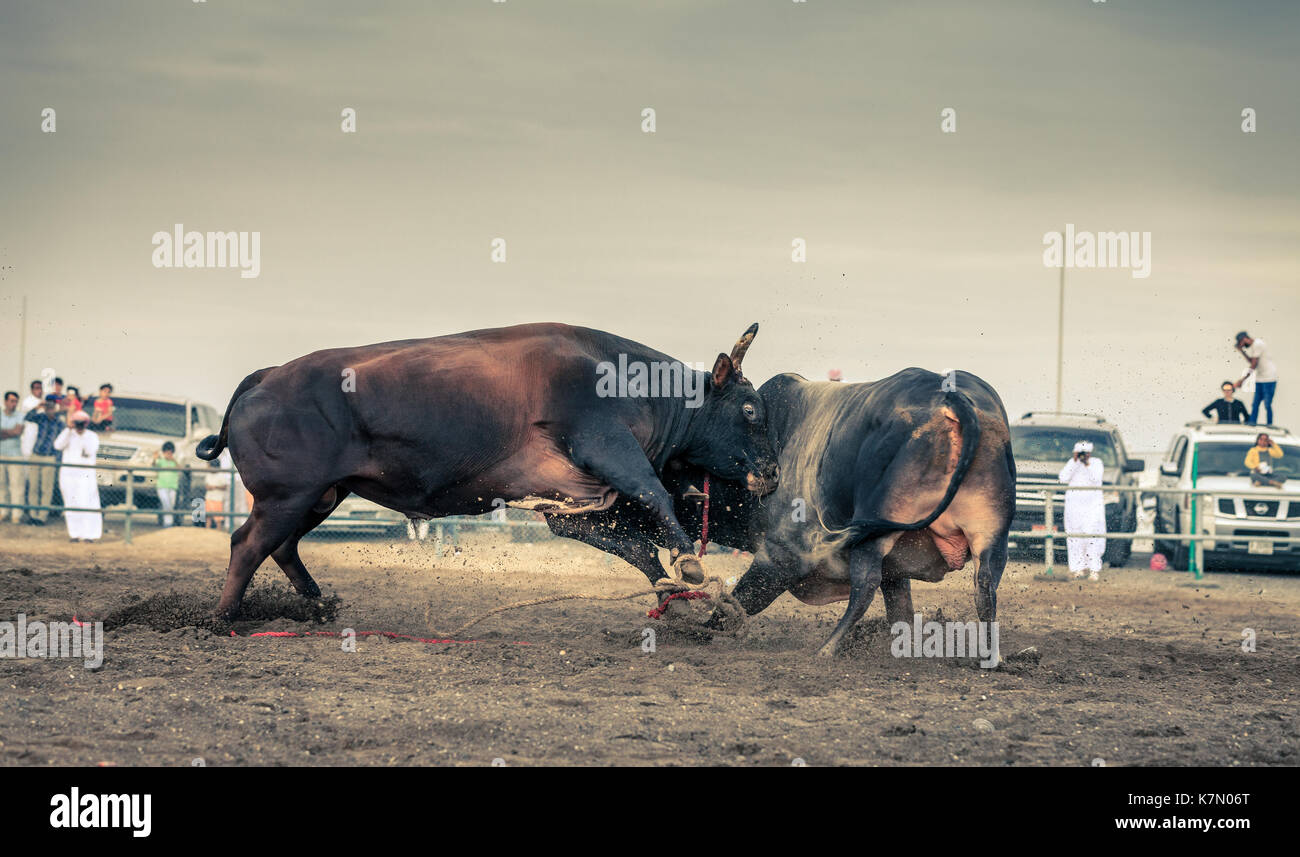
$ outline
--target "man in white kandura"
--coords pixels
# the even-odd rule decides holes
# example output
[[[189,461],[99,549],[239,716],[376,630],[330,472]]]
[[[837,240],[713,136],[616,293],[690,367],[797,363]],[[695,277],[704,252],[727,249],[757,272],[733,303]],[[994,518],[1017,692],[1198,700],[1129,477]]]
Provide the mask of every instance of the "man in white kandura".
[[[1106,528],[1103,492],[1098,491],[1066,491],[1064,525],[1067,533],[1104,533]],[[1061,482],[1071,486],[1102,486],[1104,466],[1102,461],[1091,456],[1093,445],[1085,440],[1074,445],[1072,460],[1064,466],[1059,476]],[[1086,570],[1091,580],[1098,580],[1106,541],[1104,537],[1067,538],[1069,568],[1073,578],[1081,578]]]
[[[95,469],[99,440],[95,432],[88,430],[90,419],[87,413],[79,410],[71,416],[72,425],[63,429],[54,442],[54,448],[63,451],[62,464],[59,470],[59,485],[65,507],[100,509],[100,503]],[[72,542],[98,540],[102,535],[102,514],[97,511],[64,511],[69,537]]]

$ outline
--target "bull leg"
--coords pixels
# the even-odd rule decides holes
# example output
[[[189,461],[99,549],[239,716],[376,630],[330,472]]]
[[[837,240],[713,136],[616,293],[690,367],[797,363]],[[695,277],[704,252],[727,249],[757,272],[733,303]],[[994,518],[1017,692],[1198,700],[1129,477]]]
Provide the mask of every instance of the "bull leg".
[[[218,617],[229,621],[237,615],[245,591],[255,571],[268,556],[291,536],[320,495],[318,490],[308,494],[301,494],[291,499],[256,500],[249,517],[231,536],[231,553],[228,572],[216,612]]]
[[[805,576],[804,566],[796,552],[768,540],[756,553],[754,561],[735,586],[731,593],[745,610],[746,614],[751,616],[763,611],[779,596]]]
[[[663,528],[674,565],[686,582],[699,583],[704,579],[702,567],[694,555],[694,543],[677,520],[671,496],[661,483],[640,444],[629,430],[621,426],[611,431],[587,431],[576,433],[571,440],[571,453],[577,465],[613,487],[627,499],[640,505],[652,515],[655,522]]]
[[[848,632],[864,615],[882,581],[883,561],[885,556],[893,546],[899,534],[895,533],[876,539],[872,539],[854,546],[849,551],[850,597],[846,611],[827,641],[818,652],[819,657],[830,657],[836,653],[839,643]]]
[[[644,573],[652,585],[667,576],[659,558],[658,548],[647,538],[634,535],[624,527],[617,530],[605,525],[606,517],[602,512],[579,516],[567,515],[547,515],[546,519],[551,531],[557,535],[577,540],[619,557]]]
[[[350,493],[347,489],[336,486],[332,501],[326,511],[315,507],[309,511],[293,534],[272,552],[271,556],[284,573],[298,593],[309,598],[317,598],[322,594],[318,585],[307,571],[299,555],[298,546],[301,539],[327,518]]]
[[[882,579],[881,590],[886,609],[886,621],[890,627],[897,622],[912,623],[914,610],[910,589],[910,579],[886,575]]]
[[[1007,562],[1007,540],[1005,534],[992,540],[983,550],[976,554],[975,563],[975,601],[978,620],[982,622],[992,622],[996,620],[997,598],[997,590]]]

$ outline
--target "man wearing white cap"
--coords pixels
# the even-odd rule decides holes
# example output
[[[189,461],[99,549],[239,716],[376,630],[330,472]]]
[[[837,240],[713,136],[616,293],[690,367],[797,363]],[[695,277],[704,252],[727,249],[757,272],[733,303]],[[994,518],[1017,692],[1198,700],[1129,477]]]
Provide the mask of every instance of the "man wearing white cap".
[[[1101,490],[1093,491],[1066,491],[1064,525],[1067,533],[1104,533],[1106,528],[1104,499]],[[1094,446],[1085,440],[1075,444],[1073,458],[1064,467],[1058,476],[1061,482],[1071,486],[1090,486],[1099,488],[1103,485],[1104,466],[1102,460],[1090,456]],[[1106,541],[1104,537],[1067,538],[1068,562],[1072,577],[1080,579],[1087,570],[1090,580],[1098,580]]]
[[[80,410],[71,415],[71,427],[64,427],[54,442],[54,448],[63,451],[62,466],[59,472],[59,484],[65,507],[99,509],[100,501],[94,467],[99,443],[97,435],[88,429],[90,418],[86,412]],[[74,542],[96,540],[102,536],[102,514],[97,511],[65,511],[64,515],[70,540]]]

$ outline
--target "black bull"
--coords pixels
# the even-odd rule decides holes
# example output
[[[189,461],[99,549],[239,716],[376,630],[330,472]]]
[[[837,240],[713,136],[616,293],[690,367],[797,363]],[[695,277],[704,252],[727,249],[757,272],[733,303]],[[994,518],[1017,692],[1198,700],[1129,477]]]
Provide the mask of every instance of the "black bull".
[[[755,560],[732,592],[749,615],[760,612],[786,590],[807,603],[822,604],[847,598],[849,607],[820,653],[830,655],[848,630],[864,615],[878,587],[883,591],[889,623],[912,620],[910,579],[937,581],[975,559],[975,606],[981,622],[996,619],[996,592],[1007,561],[1007,535],[1015,507],[1015,474],[1005,410],[996,392],[977,376],[957,371],[953,390],[945,390],[945,376],[912,367],[877,382],[861,384],[810,382],[796,375],[779,375],[758,390],[765,403],[782,477],[777,491],[759,500],[737,483],[713,478],[710,492],[709,540],[755,553]],[[576,518],[549,518],[552,530],[616,554],[643,571],[652,582],[665,577],[656,545],[666,544],[661,529],[637,509],[620,501],[608,510]],[[672,464],[663,479],[675,499],[678,520],[698,539],[702,528],[701,469]]]
[[[213,461],[227,445],[254,501],[248,520],[232,535],[229,567],[217,613],[233,618],[254,571],[270,555],[302,595],[321,593],[299,557],[298,542],[352,493],[417,518],[483,513],[506,503],[564,516],[605,509],[619,500],[654,524],[683,580],[704,579],[690,539],[674,516],[672,496],[658,478],[671,459],[747,484],[756,494],[770,491],[778,479],[762,401],[739,367],[758,327],[753,324],[729,354],[720,353],[711,373],[699,372],[641,344],[600,331],[557,324],[532,324],[431,338],[321,351],[248,375],[232,395],[220,432],[199,444],[198,457]],[[662,372],[663,383],[672,383],[674,365],[680,390],[601,384],[613,366]]]

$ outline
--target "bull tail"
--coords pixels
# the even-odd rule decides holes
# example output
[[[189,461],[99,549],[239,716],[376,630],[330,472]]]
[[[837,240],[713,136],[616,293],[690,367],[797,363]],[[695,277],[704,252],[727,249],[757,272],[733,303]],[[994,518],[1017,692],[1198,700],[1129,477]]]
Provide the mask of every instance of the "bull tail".
[[[846,544],[850,546],[890,532],[920,530],[932,524],[950,505],[971,465],[980,440],[980,426],[975,408],[969,397],[959,390],[945,392],[945,403],[951,407],[956,415],[962,438],[962,446],[957,463],[944,496],[934,510],[923,519],[908,523],[891,521],[884,519],[851,520],[842,531]]]
[[[200,441],[196,448],[195,455],[202,460],[208,461],[216,459],[227,446],[228,441],[230,416],[235,403],[240,397],[258,385],[269,371],[277,367],[268,367],[250,374],[243,379],[234,392],[225,412],[219,434],[207,436]]]

